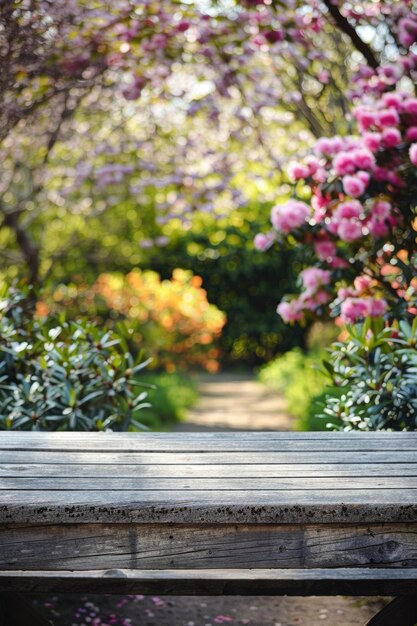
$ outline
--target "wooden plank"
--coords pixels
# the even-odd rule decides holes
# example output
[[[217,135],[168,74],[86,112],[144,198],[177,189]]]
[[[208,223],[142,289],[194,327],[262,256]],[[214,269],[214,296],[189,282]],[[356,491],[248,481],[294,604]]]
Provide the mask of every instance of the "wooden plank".
[[[127,464],[77,464],[73,463],[49,464],[0,463],[0,477],[16,478],[26,476],[37,478],[51,477],[82,478],[89,475],[93,476],[98,480],[104,477],[130,478],[135,479],[139,477],[172,478],[196,477],[201,478],[221,478],[225,477],[236,478],[250,478],[261,477],[278,478],[301,477],[368,477],[372,476],[381,477],[417,477],[417,463],[375,464],[324,464],[211,464],[189,465]]]
[[[37,450],[113,452],[121,451],[128,452],[140,451],[169,452],[183,452],[192,451],[202,453],[210,451],[271,451],[275,450],[286,451],[343,451],[400,450],[417,452],[417,440],[416,433],[404,433],[402,437],[391,438],[387,437],[374,437],[372,432],[358,438],[355,434],[339,437],[337,433],[326,433],[319,439],[306,438],[302,436],[289,438],[281,433],[228,433],[229,437],[224,437],[222,433],[212,433],[209,437],[196,433],[187,433],[186,437],[181,434],[159,433],[114,433],[110,435],[105,433],[29,433],[5,432],[0,434],[0,450]]]
[[[50,570],[139,569],[272,568],[388,567],[403,568],[417,568],[417,524],[384,524],[348,526],[332,525],[227,525],[217,524],[213,525],[97,524],[75,524],[71,525],[33,526],[4,528],[0,534],[0,570]]]
[[[95,465],[124,464],[136,465],[140,464],[175,465],[201,465],[236,464],[240,465],[265,464],[283,464],[312,465],[329,464],[342,465],[379,463],[386,464],[417,464],[417,453],[413,451],[384,451],[378,450],[366,452],[362,451],[349,452],[345,451],[334,452],[314,451],[301,453],[292,451],[253,452],[200,452],[196,453],[126,452],[112,453],[76,452],[66,451],[64,456],[60,451],[27,450],[0,451],[0,462],[9,464],[14,463],[23,464],[27,463],[48,464],[91,464]]]
[[[417,569],[340,568],[342,569],[289,569],[285,570],[273,569],[234,569],[220,570],[216,569],[194,570],[110,570],[77,572],[67,571],[58,572],[38,571],[0,571],[0,587],[3,591],[21,590],[27,593],[55,593],[60,592],[126,594],[136,593],[170,595],[307,595],[394,595],[417,594]]]
[[[373,490],[371,499],[367,490],[353,490],[349,489],[334,491],[325,490],[295,491],[222,491],[216,492],[185,490],[182,494],[175,491],[74,491],[51,491],[46,494],[40,491],[4,491],[0,493],[0,523],[50,523],[103,522],[220,523],[300,523],[312,522],[331,523],[412,522],[417,518],[417,491],[411,489]]]
[[[353,482],[351,478],[339,477],[309,477],[303,476],[287,478],[282,477],[274,478],[253,476],[252,478],[234,478],[226,477],[214,478],[186,477],[180,478],[150,477],[123,478],[92,475],[76,479],[76,491],[116,491],[120,492],[127,491],[135,492],[150,491],[156,492],[163,491],[177,492],[180,500],[182,490],[192,490],[196,492],[209,492],[213,490],[217,493],[224,491],[231,492],[231,500],[235,491],[244,490],[248,492],[255,491],[298,491],[307,492],[313,490],[332,490],[336,492],[346,490],[354,491],[366,489],[370,492],[382,489],[390,491],[400,489],[417,490],[417,477],[356,477]],[[0,491],[39,491],[44,492],[57,491],[62,492],[74,490],[74,482],[65,477],[58,476],[54,477],[29,477],[3,478],[0,482]],[[372,498],[368,492],[368,498]]]

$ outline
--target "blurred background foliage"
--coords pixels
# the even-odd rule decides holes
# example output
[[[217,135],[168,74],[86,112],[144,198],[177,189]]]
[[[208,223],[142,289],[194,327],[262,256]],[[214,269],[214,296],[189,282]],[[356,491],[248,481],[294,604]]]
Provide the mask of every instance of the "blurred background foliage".
[[[152,400],[163,405],[152,415],[142,411],[151,426],[158,422],[157,413],[177,417],[195,398],[194,384],[177,373],[169,378],[164,372],[200,368],[215,372],[219,367],[254,368],[296,348],[261,372],[261,380],[271,381],[273,368],[278,371],[275,384],[281,391],[297,384],[291,411],[296,413],[301,383],[316,393],[322,385],[299,350],[305,349],[307,328],[286,328],[274,311],[283,294],[295,291],[299,249],[266,256],[252,247],[255,234],[268,228],[271,205],[292,193],[283,167],[291,156],[304,157],[314,137],[347,133],[350,128],[348,85],[360,54],[329,18],[326,2],[321,7],[324,17],[319,30],[307,28],[311,7],[302,1],[284,9],[281,3],[199,2],[141,2],[125,18],[118,4],[93,2],[96,13],[89,17],[85,3],[33,3],[34,18],[27,21],[22,3],[12,2],[2,18],[1,45],[11,23],[10,54],[0,80],[0,152],[2,175],[0,182],[0,280],[5,283],[33,281],[43,289],[36,312],[46,329],[52,316],[88,317],[123,335],[135,357],[142,352],[153,357],[154,377],[160,372],[161,393]],[[168,30],[166,50],[154,43],[159,28]],[[383,49],[383,31],[373,25],[374,38]],[[308,191],[302,187],[296,191],[302,199]],[[273,39],[281,31],[289,40]],[[300,22],[294,29],[293,8]],[[294,370],[291,385],[285,371]],[[101,20],[109,19],[109,27],[102,28]],[[201,7],[208,15],[195,17]],[[177,407],[172,398],[183,396]],[[41,12],[48,6],[48,20]],[[320,350],[312,347],[315,359]]]

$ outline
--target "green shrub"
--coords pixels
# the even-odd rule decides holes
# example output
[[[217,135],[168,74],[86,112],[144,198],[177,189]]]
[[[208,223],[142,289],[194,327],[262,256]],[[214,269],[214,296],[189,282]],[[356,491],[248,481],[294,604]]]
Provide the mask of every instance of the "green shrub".
[[[137,378],[138,373],[148,363],[136,360],[126,351],[124,340],[113,332],[103,331],[87,320],[70,321],[45,318],[41,319],[33,314],[33,296],[28,292],[4,288],[0,296],[0,429],[15,430],[126,430],[144,427],[137,417],[140,411],[150,406],[146,400],[148,392],[138,389],[142,384]]]
[[[177,373],[146,373],[141,379],[144,383],[152,386],[148,393],[148,398],[152,408],[144,409],[141,413],[141,421],[151,428],[157,430],[166,428],[171,424],[180,421],[185,418],[187,409],[191,407],[197,402],[199,395],[197,390],[197,386],[193,379],[183,374]]]
[[[340,421],[342,430],[417,430],[417,317],[411,325],[403,320],[393,327],[386,327],[383,319],[374,318],[357,325],[347,327],[348,337],[346,341],[334,343],[326,365],[333,384],[341,390],[340,397],[331,397],[327,399],[323,415],[332,421],[336,419]]]
[[[323,410],[323,405],[326,397],[330,394],[334,396],[337,390],[328,387],[326,377],[322,370],[322,361],[326,354],[323,349],[308,352],[304,352],[300,349],[296,348],[279,357],[259,370],[259,380],[278,393],[284,395],[287,403],[287,410],[296,420],[296,429],[310,431],[327,429],[327,422],[319,417]]]

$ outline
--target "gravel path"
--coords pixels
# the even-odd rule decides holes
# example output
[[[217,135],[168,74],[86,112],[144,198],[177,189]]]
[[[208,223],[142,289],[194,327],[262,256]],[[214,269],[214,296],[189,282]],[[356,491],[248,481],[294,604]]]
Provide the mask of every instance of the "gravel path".
[[[131,596],[123,597],[107,596],[103,597],[89,596],[80,601],[80,596],[59,596],[52,599],[40,600],[40,604],[57,626],[185,626],[215,626],[219,624],[262,626],[347,626],[361,626],[382,607],[382,601],[359,598],[329,597],[243,597],[155,597]],[[286,414],[283,399],[271,392],[248,375],[219,374],[214,376],[200,376],[199,383],[201,398],[199,404],[190,412],[186,421],[176,426],[174,430],[181,432],[241,430],[293,430],[293,420]]]

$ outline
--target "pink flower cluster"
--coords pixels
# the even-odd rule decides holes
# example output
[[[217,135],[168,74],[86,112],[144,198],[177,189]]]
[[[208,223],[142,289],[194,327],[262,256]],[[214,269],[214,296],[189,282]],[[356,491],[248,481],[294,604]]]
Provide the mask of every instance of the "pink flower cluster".
[[[411,210],[415,203],[408,190],[416,179],[417,155],[417,98],[409,93],[390,90],[374,102],[360,105],[353,112],[361,134],[357,136],[322,138],[317,141],[312,155],[303,162],[290,164],[289,173],[294,180],[304,179],[311,189],[311,208],[304,202],[293,200],[275,206],[271,212],[271,222],[277,232],[275,237],[283,243],[289,233],[300,243],[314,248],[318,266],[305,269],[299,276],[303,291],[296,298],[283,300],[276,309],[285,322],[302,321],[308,312],[320,312],[326,304],[345,322],[353,322],[364,317],[384,316],[389,310],[389,302],[383,295],[388,288],[389,298],[406,292],[397,279],[386,279],[381,268],[392,266],[397,273],[401,267],[401,241],[405,241],[402,233],[408,228],[413,232],[413,211],[406,209],[405,214],[400,207],[407,196]],[[358,277],[351,288],[352,268],[372,268],[374,279],[372,283],[367,276]],[[259,234],[255,243],[259,249],[267,249],[274,235],[270,233],[262,238]],[[394,258],[398,250],[400,262]],[[392,244],[398,241],[398,247]]]
[[[311,209],[305,202],[290,199],[285,204],[275,205],[271,211],[271,222],[274,227],[277,230],[283,233],[288,233],[295,229],[303,226],[311,213]]]

